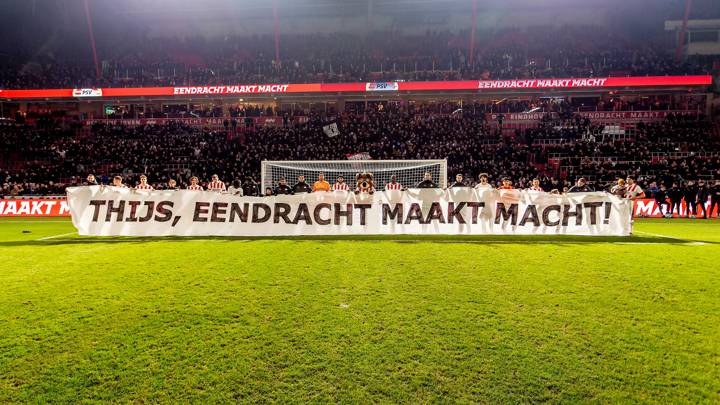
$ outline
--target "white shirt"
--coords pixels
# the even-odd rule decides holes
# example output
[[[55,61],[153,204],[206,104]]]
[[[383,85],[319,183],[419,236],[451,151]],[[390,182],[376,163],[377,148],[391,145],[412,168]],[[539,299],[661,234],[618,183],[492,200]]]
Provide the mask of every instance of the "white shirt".
[[[493,188],[491,184],[489,183],[484,184],[480,183],[479,183],[474,187],[478,190],[492,190]]]
[[[231,185],[232,186],[228,187],[227,192],[232,195],[243,196],[243,192],[242,188],[235,188],[235,187]]]

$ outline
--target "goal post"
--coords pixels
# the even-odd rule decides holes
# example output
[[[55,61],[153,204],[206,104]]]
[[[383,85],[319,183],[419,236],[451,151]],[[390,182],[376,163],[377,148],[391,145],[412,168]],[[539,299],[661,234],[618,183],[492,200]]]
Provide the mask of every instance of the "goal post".
[[[276,188],[279,178],[284,177],[290,185],[295,184],[299,175],[305,175],[307,184],[311,184],[317,180],[319,173],[325,173],[325,178],[331,185],[336,181],[337,177],[342,176],[350,187],[354,187],[356,174],[364,171],[373,173],[376,189],[382,190],[389,181],[391,176],[395,175],[399,183],[404,187],[413,187],[422,180],[425,172],[431,172],[432,180],[442,187],[447,187],[447,160],[329,160],[325,161],[261,161],[261,178],[263,190],[267,187]]]

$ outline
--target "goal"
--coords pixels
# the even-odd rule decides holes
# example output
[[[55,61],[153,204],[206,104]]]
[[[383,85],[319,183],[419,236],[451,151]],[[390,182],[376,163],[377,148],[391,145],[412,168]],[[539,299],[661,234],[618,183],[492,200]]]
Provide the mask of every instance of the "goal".
[[[316,181],[319,173],[324,173],[326,180],[332,185],[340,175],[344,177],[347,184],[354,188],[356,174],[365,171],[373,173],[376,187],[379,191],[389,182],[392,175],[396,176],[398,182],[404,187],[412,187],[422,180],[425,172],[430,172],[433,180],[441,187],[447,187],[447,160],[351,160],[343,161],[333,160],[331,161],[262,161],[261,168],[263,189],[267,187],[276,187],[280,178],[284,177],[290,185],[295,184],[299,175],[305,175],[307,184],[311,184]]]

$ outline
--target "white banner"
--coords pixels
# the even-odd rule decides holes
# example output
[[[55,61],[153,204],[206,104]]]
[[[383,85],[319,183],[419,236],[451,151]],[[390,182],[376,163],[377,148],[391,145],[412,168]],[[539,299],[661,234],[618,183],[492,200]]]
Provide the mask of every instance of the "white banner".
[[[73,223],[81,235],[108,236],[222,236],[420,234],[456,234],[470,235],[493,234],[527,234],[625,236],[631,233],[631,202],[602,192],[568,194],[562,196],[536,192],[513,190],[476,190],[471,188],[429,189],[378,192],[372,195],[340,191],[268,197],[238,197],[227,194],[184,190],[174,191],[145,191],[104,186],[68,187],[67,197]]]

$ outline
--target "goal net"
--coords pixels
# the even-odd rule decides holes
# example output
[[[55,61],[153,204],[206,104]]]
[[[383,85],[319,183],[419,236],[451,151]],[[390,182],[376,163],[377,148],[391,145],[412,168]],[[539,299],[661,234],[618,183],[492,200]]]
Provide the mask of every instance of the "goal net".
[[[317,179],[319,173],[324,173],[326,180],[332,185],[340,175],[344,177],[345,181],[352,189],[355,185],[355,178],[356,174],[364,171],[373,173],[376,190],[383,190],[393,174],[396,176],[398,182],[404,187],[413,187],[422,180],[425,172],[431,172],[432,180],[441,187],[447,187],[447,160],[348,160],[346,161],[265,161],[261,162],[262,182],[263,189],[267,187],[276,188],[279,178],[284,177],[290,185],[295,184],[299,175],[304,175],[308,184],[314,183]]]

